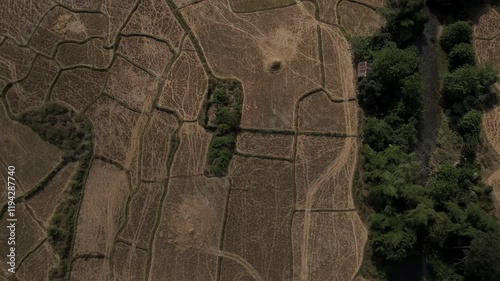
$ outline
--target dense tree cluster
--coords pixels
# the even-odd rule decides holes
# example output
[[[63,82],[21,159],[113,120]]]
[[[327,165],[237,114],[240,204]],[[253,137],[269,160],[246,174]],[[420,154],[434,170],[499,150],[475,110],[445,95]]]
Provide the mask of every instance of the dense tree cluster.
[[[82,117],[66,107],[56,103],[50,103],[34,110],[28,111],[22,114],[18,119],[20,122],[29,127],[34,131],[44,140],[60,148],[63,152],[63,157],[72,160],[76,160],[90,148],[93,136],[90,123]]]
[[[457,22],[445,28],[440,43],[447,54],[451,73],[444,75],[442,94],[444,106],[448,115],[454,117],[453,131],[462,138],[461,158],[455,163],[441,163],[437,170],[426,177],[421,176],[421,165],[414,152],[417,141],[417,130],[421,121],[423,87],[420,70],[420,61],[417,50],[405,47],[422,33],[425,18],[421,1],[389,1],[389,7],[394,10],[386,14],[388,26],[382,32],[370,37],[353,37],[352,44],[355,61],[370,61],[372,70],[358,83],[358,100],[366,115],[363,134],[363,183],[368,192],[367,201],[374,210],[370,217],[370,245],[375,263],[380,271],[387,276],[395,265],[420,255],[425,261],[425,280],[499,280],[499,261],[497,252],[491,254],[486,245],[491,242],[494,250],[500,248],[500,227],[492,215],[491,188],[481,182],[479,165],[476,161],[476,150],[480,140],[482,110],[495,102],[489,87],[496,81],[497,73],[492,67],[476,67],[472,40],[472,28],[468,22]]]
[[[207,159],[207,166],[206,171],[208,176],[222,176],[226,174],[231,159],[236,147],[236,135],[239,127],[241,116],[241,85],[235,81],[221,81],[211,80],[209,84],[209,99],[206,105],[206,112],[213,111],[212,117],[207,114],[205,122],[207,128],[210,128],[214,134],[210,143]],[[210,120],[216,128],[209,126]]]

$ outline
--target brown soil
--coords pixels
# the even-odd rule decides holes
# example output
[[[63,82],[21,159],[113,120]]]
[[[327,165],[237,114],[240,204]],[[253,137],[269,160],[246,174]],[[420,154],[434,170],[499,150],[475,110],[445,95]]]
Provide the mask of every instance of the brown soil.
[[[179,113],[182,119],[187,120],[193,120],[197,117],[207,90],[208,84],[208,78],[204,71],[201,63],[195,51],[184,51],[175,62],[167,76],[159,101],[159,105],[167,107],[172,109]],[[190,42],[186,41],[184,48],[188,48],[192,46]]]
[[[99,254],[108,255],[113,245],[115,236],[123,219],[126,199],[129,193],[129,189],[126,174],[114,166],[98,160],[93,161],[86,184],[84,196],[81,204],[76,233],[74,252],[75,256],[86,254],[90,254],[94,255]]]
[[[7,93],[7,98],[10,108],[13,113],[19,113],[27,110],[27,109],[36,107],[42,105],[49,92],[49,88],[58,71],[58,67],[56,63],[43,57],[37,57],[34,61],[33,67],[26,79],[13,85]]]
[[[266,134],[249,132],[243,132],[238,135],[237,144],[237,150],[242,153],[269,156],[290,158],[292,154],[293,136],[289,135]]]

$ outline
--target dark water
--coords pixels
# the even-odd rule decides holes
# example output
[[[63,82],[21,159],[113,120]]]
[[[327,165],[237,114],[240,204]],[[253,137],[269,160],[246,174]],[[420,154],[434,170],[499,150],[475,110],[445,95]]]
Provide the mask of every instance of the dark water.
[[[420,52],[420,56],[422,65],[422,75],[424,86],[423,109],[422,122],[419,129],[419,142],[417,148],[417,153],[424,169],[427,167],[432,153],[436,147],[436,143],[441,122],[441,114],[439,86],[438,59],[436,44],[438,44],[438,33],[440,25],[435,15],[428,11],[429,20],[426,24],[422,37],[418,40],[416,44]]]

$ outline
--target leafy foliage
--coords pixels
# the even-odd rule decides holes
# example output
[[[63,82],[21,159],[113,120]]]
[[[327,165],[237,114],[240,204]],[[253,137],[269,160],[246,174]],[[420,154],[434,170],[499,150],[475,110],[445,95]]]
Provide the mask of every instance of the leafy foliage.
[[[387,8],[384,13],[387,21],[386,28],[387,32],[391,34],[392,38],[397,42],[399,46],[407,46],[417,38],[421,34],[428,19],[424,10],[425,4],[425,0],[388,0],[386,3]]]
[[[393,47],[386,47],[373,53],[373,59],[372,70],[365,79],[360,82],[358,86],[358,98],[361,104],[366,111],[372,114],[385,114],[398,105],[398,101],[406,101],[402,104],[406,109],[406,113],[414,113],[419,111],[421,104],[422,84],[419,71],[420,66],[420,62],[415,49],[404,50]],[[406,115],[405,118],[411,117],[412,114]]]
[[[467,253],[465,260],[465,280],[483,281],[500,280],[500,233],[498,230],[493,232],[482,234],[471,242],[470,250]]]
[[[19,117],[19,121],[23,124],[28,126],[39,135],[42,139],[63,150],[63,157],[72,160],[77,160],[84,153],[88,150],[91,145],[92,133],[90,123],[69,109],[59,104],[54,103],[50,103],[39,108],[25,113]]]
[[[457,21],[445,27],[441,36],[440,40],[440,44],[445,52],[449,53],[453,47],[461,43],[466,43],[470,44],[472,40],[472,27],[468,22],[464,21]]]
[[[449,65],[450,63],[450,69],[453,70],[466,65],[474,65],[475,63],[475,55],[474,50],[471,44],[465,43],[461,43],[453,47],[448,55]]]
[[[216,80],[212,79],[209,83],[209,101],[207,105],[207,112],[210,107],[215,108],[215,113],[214,122],[216,126],[209,148],[207,159],[206,171],[207,175],[220,177],[225,175],[236,147],[236,135],[239,127],[241,116],[241,85],[237,82],[233,80]]]

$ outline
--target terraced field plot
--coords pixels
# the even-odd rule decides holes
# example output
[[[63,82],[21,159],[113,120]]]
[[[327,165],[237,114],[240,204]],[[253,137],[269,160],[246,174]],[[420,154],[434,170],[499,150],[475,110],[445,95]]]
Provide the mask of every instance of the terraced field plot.
[[[174,280],[178,281],[235,280],[354,280],[361,263],[368,232],[360,219],[352,195],[353,176],[358,163],[358,107],[355,98],[355,74],[348,36],[369,34],[383,24],[375,10],[382,1],[327,1],[169,0],[83,1],[65,0],[49,2],[8,0],[0,14],[0,85],[2,89],[1,128],[0,167],[16,165],[20,184],[18,197],[28,195],[19,202],[19,219],[25,226],[18,238],[20,262],[16,280]],[[92,146],[81,149],[92,154],[90,158],[64,158],[67,147],[49,145],[30,129],[17,122],[20,114],[54,103],[64,106],[92,125]],[[230,79],[241,82],[242,102],[233,106],[241,109],[241,123],[230,133],[216,121],[237,113],[207,108],[216,99],[227,106],[235,101],[216,95]],[[205,171],[215,152],[230,158],[225,177],[209,177]],[[214,139],[236,141],[231,149],[214,152]],[[60,233],[56,226],[67,219],[71,227]],[[7,266],[2,263],[0,279],[8,278]],[[364,18],[354,18],[352,13],[363,13]],[[218,83],[211,94],[210,83]]]
[[[474,37],[476,56],[479,63],[483,64],[492,63],[496,68],[500,67],[500,14],[498,9],[488,8],[480,15],[474,28]],[[497,159],[500,154],[500,107],[498,106],[483,114],[483,123],[482,130],[489,147],[491,148],[488,154],[495,154],[486,156],[490,159]],[[500,217],[500,184],[499,177],[500,169],[489,173],[489,175],[485,182],[493,187],[493,198],[495,203],[497,216]],[[486,171],[500,167],[500,162],[495,160],[494,163],[488,163],[488,167],[486,167]],[[493,88],[500,95],[500,84],[496,83]]]

